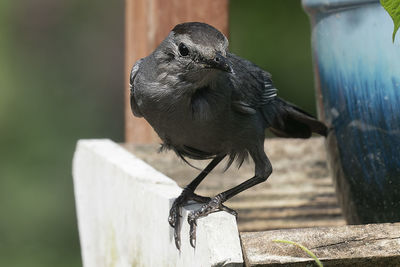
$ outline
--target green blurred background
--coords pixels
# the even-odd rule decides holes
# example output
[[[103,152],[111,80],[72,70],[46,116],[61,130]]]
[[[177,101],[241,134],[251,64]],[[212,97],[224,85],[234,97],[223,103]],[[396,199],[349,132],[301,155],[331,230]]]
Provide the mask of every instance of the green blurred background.
[[[59,1],[49,0],[21,1],[1,0],[0,5],[0,266],[14,267],[81,266],[79,242],[75,212],[71,171],[71,162],[76,142],[80,138],[110,138],[118,142],[123,141],[123,91],[129,77],[123,77],[124,25],[124,0],[110,1],[100,0],[93,2],[79,0]],[[230,29],[231,51],[254,62],[272,73],[274,82],[281,96],[315,114],[310,42],[310,29],[308,19],[301,7],[300,0],[264,0],[250,1],[230,0]]]

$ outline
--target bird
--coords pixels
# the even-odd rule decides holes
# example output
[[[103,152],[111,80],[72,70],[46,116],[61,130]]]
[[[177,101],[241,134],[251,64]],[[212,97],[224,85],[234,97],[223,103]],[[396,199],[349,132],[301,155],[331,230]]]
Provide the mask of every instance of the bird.
[[[221,32],[211,25],[200,22],[185,22],[175,26],[167,36],[151,54],[139,60],[133,65],[130,75],[130,102],[133,115],[145,118],[161,139],[161,150],[171,149],[177,156],[189,164],[188,158],[198,160],[210,160],[207,166],[182,191],[174,201],[169,212],[168,222],[174,229],[175,246],[180,250],[181,242],[180,234],[181,216],[181,208],[191,201],[202,203],[200,208],[189,213],[187,220],[190,226],[189,235],[191,247],[196,247],[196,220],[216,211],[225,211],[237,217],[237,212],[222,203],[241,192],[267,180],[272,172],[272,165],[264,150],[265,130],[268,129],[278,137],[295,138],[308,138],[314,133],[327,137],[328,129],[326,125],[305,111],[279,97],[271,78],[271,74],[249,61],[229,52],[228,48],[229,44],[228,40]],[[249,157],[253,160],[255,167],[254,176],[240,184],[213,197],[206,197],[196,194],[195,190],[203,180],[223,159],[227,158],[226,170],[235,160],[239,167]]]

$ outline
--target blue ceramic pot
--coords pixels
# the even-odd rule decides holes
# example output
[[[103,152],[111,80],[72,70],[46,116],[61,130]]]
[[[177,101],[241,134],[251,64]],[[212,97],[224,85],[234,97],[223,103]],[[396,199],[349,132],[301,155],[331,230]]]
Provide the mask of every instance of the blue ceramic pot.
[[[354,224],[359,223],[388,222],[400,221],[400,41],[392,42],[393,21],[380,5],[378,0],[303,0],[303,5],[311,20],[312,28],[312,42],[319,115],[332,129],[327,139],[330,161],[339,200],[348,223]]]

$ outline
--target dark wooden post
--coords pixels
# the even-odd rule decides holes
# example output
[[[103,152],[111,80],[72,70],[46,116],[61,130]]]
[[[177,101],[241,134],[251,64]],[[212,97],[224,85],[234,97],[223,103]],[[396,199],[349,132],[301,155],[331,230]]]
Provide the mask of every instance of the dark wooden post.
[[[221,30],[224,34],[228,34],[228,0],[134,0],[126,0],[125,13],[126,11],[125,46],[125,76],[126,80],[125,101],[125,141],[131,143],[153,143],[158,140],[157,136],[144,119],[134,118],[130,110],[129,95],[129,87],[128,83],[130,70],[136,60],[146,56],[157,47],[160,42],[166,37],[169,32],[176,24],[189,21],[196,21],[205,22],[210,24]]]

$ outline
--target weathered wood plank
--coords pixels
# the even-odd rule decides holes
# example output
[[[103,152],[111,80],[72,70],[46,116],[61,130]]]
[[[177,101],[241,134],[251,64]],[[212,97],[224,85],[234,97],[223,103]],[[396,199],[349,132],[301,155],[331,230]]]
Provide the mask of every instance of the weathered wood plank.
[[[181,250],[176,249],[172,229],[169,225],[167,220],[172,202],[182,191],[174,181],[157,171],[110,140],[79,140],[73,159],[73,173],[78,222],[84,267],[114,267],[141,266],[152,267],[167,266],[186,267],[227,266],[231,267],[243,265],[243,260],[238,230],[234,216],[225,212],[214,213],[197,221],[197,234],[196,250],[189,243],[189,226],[187,222],[187,216],[190,211],[200,208],[199,204],[187,206],[182,209]]]
[[[158,138],[152,129],[144,119],[136,118],[132,115],[130,108],[128,78],[132,67],[135,61],[150,54],[167,35],[168,33],[176,24],[187,21],[195,21],[206,22],[213,25],[225,34],[228,34],[228,0],[204,0],[200,1],[194,0],[126,0],[125,17],[126,21],[125,34],[125,76],[126,80],[125,101],[125,137],[126,142],[135,143],[156,143]]]
[[[368,266],[381,267],[400,266],[400,223],[392,224],[379,224],[327,227],[321,227],[297,229],[276,230],[261,232],[251,232],[241,233],[242,246],[245,256],[246,266],[268,267],[273,266],[305,266],[313,262],[305,252],[292,245],[273,242],[273,240],[289,240],[301,244],[309,249],[321,260],[325,267],[331,266],[356,267],[363,267]]]

